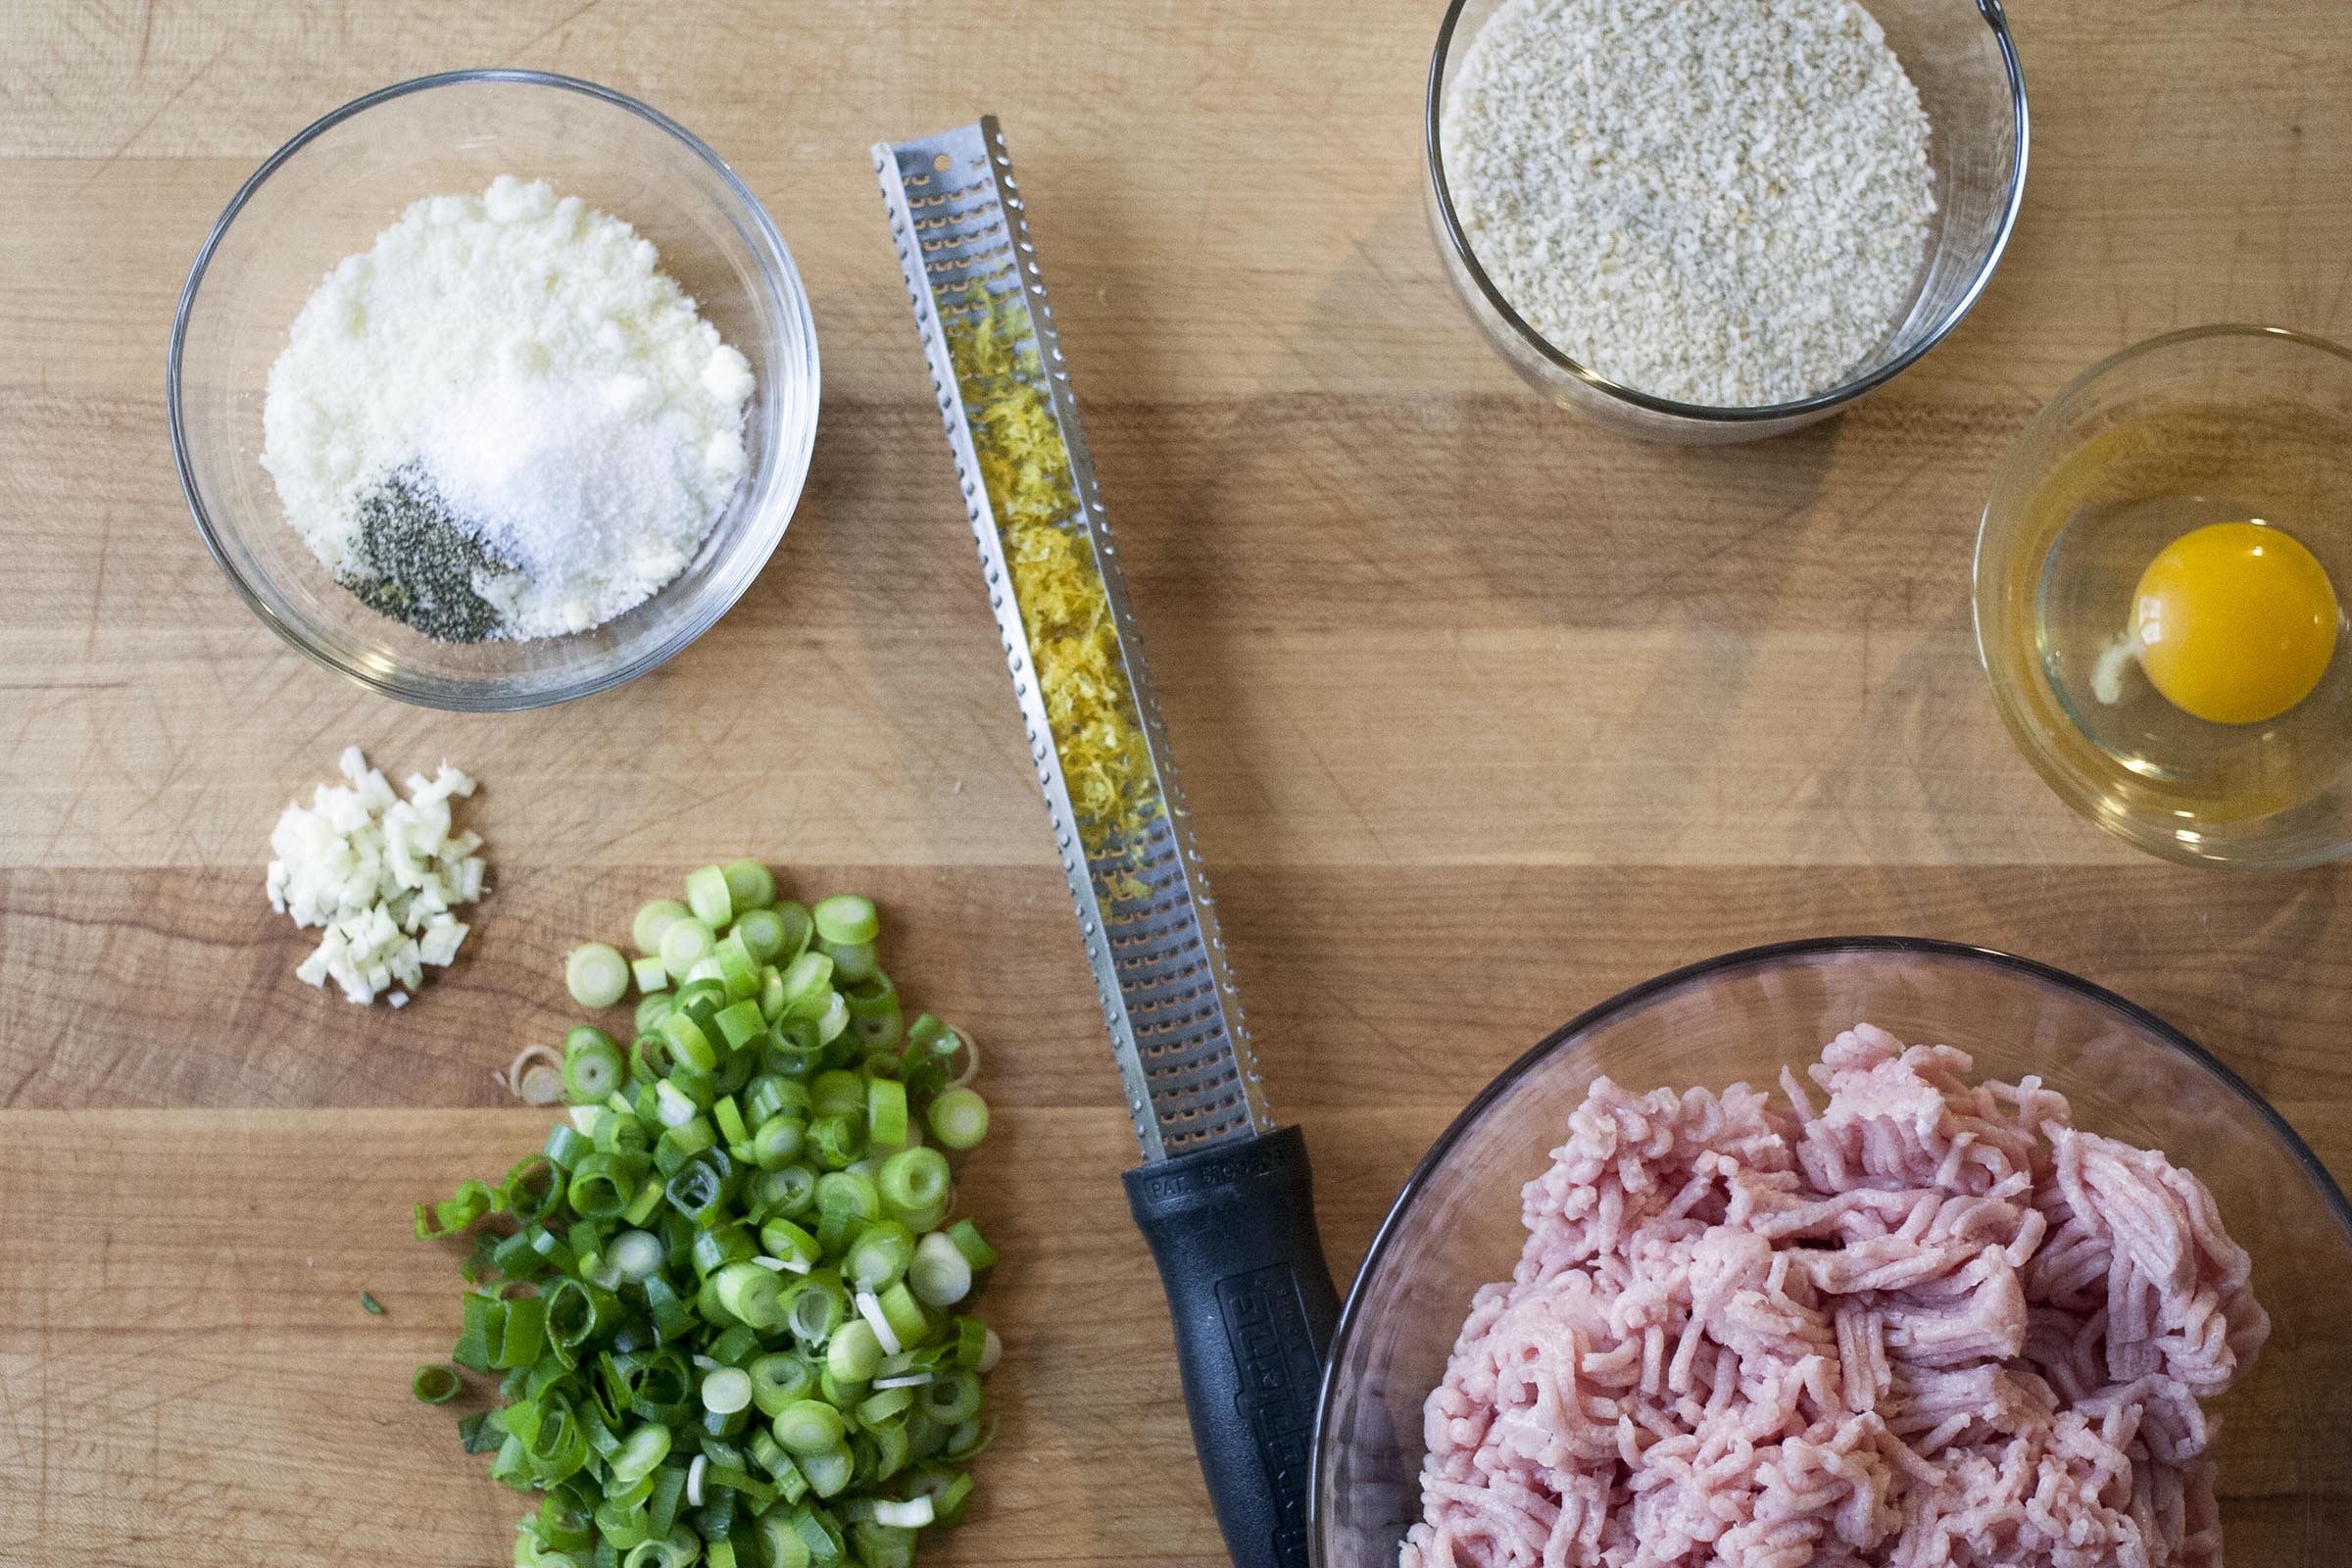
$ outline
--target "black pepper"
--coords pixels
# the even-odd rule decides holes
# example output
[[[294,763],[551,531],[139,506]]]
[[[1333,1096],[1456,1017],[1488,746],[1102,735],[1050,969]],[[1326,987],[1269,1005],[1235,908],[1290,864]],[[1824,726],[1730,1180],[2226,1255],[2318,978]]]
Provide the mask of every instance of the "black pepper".
[[[487,547],[480,530],[453,512],[425,473],[414,464],[395,470],[359,504],[359,557],[366,569],[343,578],[344,586],[371,608],[435,640],[456,643],[481,642],[502,634],[506,623],[502,612],[478,591],[484,580],[518,569]]]

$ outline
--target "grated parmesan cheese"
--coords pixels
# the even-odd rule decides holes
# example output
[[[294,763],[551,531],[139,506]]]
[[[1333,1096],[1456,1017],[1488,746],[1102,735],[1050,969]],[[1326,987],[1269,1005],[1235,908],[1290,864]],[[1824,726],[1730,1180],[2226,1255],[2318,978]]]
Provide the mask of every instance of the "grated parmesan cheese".
[[[1614,381],[1655,395],[1714,407],[1749,407],[1800,399],[1835,387],[1888,339],[1916,293],[1935,212],[1927,115],[1881,26],[1855,0],[1505,0],[1472,40],[1443,104],[1441,134],[1449,190],[1473,253],[1516,312],[1559,350]]]
[[[685,569],[736,492],[749,462],[741,428],[756,384],[751,367],[660,266],[656,247],[627,223],[543,182],[501,175],[480,195],[427,197],[413,203],[368,250],[338,263],[304,306],[268,378],[262,458],[291,523],[336,579],[377,609],[441,639],[536,638],[585,630],[632,609]]]
[[[296,969],[297,977],[316,987],[334,981],[350,1002],[365,1004],[386,993],[393,1007],[404,1006],[422,980],[424,967],[451,965],[470,928],[452,911],[482,897],[486,874],[478,834],[453,831],[451,800],[473,795],[475,781],[443,761],[432,778],[410,774],[405,801],[354,745],[338,759],[345,785],[319,784],[309,807],[289,804],[272,831],[266,886],[271,906],[305,928],[323,928],[318,946]]]

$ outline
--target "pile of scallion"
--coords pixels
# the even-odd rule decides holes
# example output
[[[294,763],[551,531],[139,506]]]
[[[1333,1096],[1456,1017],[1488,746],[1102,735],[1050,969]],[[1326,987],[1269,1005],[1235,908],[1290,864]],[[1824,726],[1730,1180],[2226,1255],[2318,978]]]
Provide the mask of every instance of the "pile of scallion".
[[[987,1103],[964,1084],[975,1064],[969,1039],[926,1013],[907,1023],[877,956],[878,917],[865,898],[783,901],[766,866],[741,859],[689,876],[686,901],[649,903],[635,918],[636,961],[598,944],[569,955],[566,985],[582,1006],[612,1007],[637,985],[635,1043],[624,1053],[607,1031],[583,1024],[565,1042],[564,1076],[571,1116],[498,1185],[469,1180],[449,1200],[416,1206],[419,1239],[474,1233],[456,1365],[498,1376],[503,1404],[460,1421],[467,1452],[492,1452],[491,1477],[543,1499],[518,1528],[518,1568],[908,1568],[919,1529],[959,1523],[973,1487],[967,1466],[993,1435],[980,1381],[999,1355],[996,1336],[966,1310],[975,1280],[998,1256],[968,1218],[949,1223],[952,1152],[970,1150],[986,1134]],[[454,1368],[419,1368],[414,1393],[437,1404],[464,1389]]]

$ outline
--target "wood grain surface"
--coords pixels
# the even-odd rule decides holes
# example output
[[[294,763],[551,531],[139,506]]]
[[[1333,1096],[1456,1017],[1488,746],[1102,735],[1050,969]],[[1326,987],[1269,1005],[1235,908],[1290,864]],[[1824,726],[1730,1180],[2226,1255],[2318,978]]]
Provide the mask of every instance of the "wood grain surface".
[[[563,1024],[559,956],[709,858],[760,853],[804,890],[871,889],[898,929],[902,986],[981,1035],[1003,1125],[969,1183],[1013,1258],[990,1316],[1007,1331],[1006,1438],[986,1461],[983,1507],[939,1560],[969,1564],[1221,1561],[1187,1437],[1162,1306],[1114,1177],[1134,1157],[925,383],[864,148],[996,112],[1005,120],[1276,1105],[1308,1128],[1327,1241],[1344,1279],[1411,1162],[1485,1078],[1569,1013],[1659,969],[1755,940],[1870,929],[1982,941],[2070,967],[2152,1006],[2209,1043],[2278,1103],[2339,1175],[2352,1175],[2352,938],[2340,869],[2263,877],[2173,869],[2138,858],[2063,809],[2008,745],[1976,664],[1966,589],[1974,524],[1994,462],[2035,407],[2086,362],[2161,329],[2227,318],[2352,336],[2352,9],[2287,0],[2020,0],[2013,17],[2034,101],[2034,173],[2008,260],[1949,342],[1846,418],[1757,447],[1692,453],[1626,443],[1524,393],[1450,298],[1421,218],[1418,110],[1437,0],[978,0],[956,7],[854,0],[514,0],[495,6],[10,0],[0,24],[0,1564],[503,1563],[514,1509],[404,1387],[455,1332],[452,1260],[406,1240],[406,1204],[522,1152],[545,1119],[504,1100],[491,1069]],[[167,446],[163,360],[175,297],[202,234],[239,179],[310,118],[392,78],[487,63],[566,71],[646,98],[711,140],[776,217],[810,288],[826,368],[810,488],[772,565],[720,626],[661,671],[611,695],[529,716],[457,717],[393,706],[312,667],[254,620],[209,562],[183,508]],[[269,825],[352,742],[394,770],[451,759],[476,772],[496,885],[462,963],[404,1012],[355,1008],[292,980],[304,943],[261,896]]]

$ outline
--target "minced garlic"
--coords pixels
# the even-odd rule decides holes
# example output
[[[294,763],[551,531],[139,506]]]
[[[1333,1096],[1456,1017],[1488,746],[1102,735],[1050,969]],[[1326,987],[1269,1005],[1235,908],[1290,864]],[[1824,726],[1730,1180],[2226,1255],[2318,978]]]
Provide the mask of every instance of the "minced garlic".
[[[1119,652],[1113,618],[1074,485],[1068,453],[1047,395],[1026,305],[1017,291],[996,299],[977,287],[967,299],[969,311],[950,320],[948,335],[985,486],[1006,556],[1055,750],[1090,853],[1101,854],[1108,843],[1134,841],[1162,808],[1132,687]]]
[[[333,979],[350,1002],[366,1004],[384,994],[397,1008],[423,980],[423,967],[451,965],[470,928],[453,910],[481,898],[487,873],[477,833],[453,830],[451,801],[474,794],[474,780],[444,761],[430,779],[415,773],[407,779],[408,800],[399,799],[387,778],[355,746],[345,748],[338,764],[346,784],[318,786],[311,806],[288,805],[273,830],[266,886],[272,907],[291,916],[299,927],[323,927],[318,947],[296,969],[297,977],[316,987]]]

